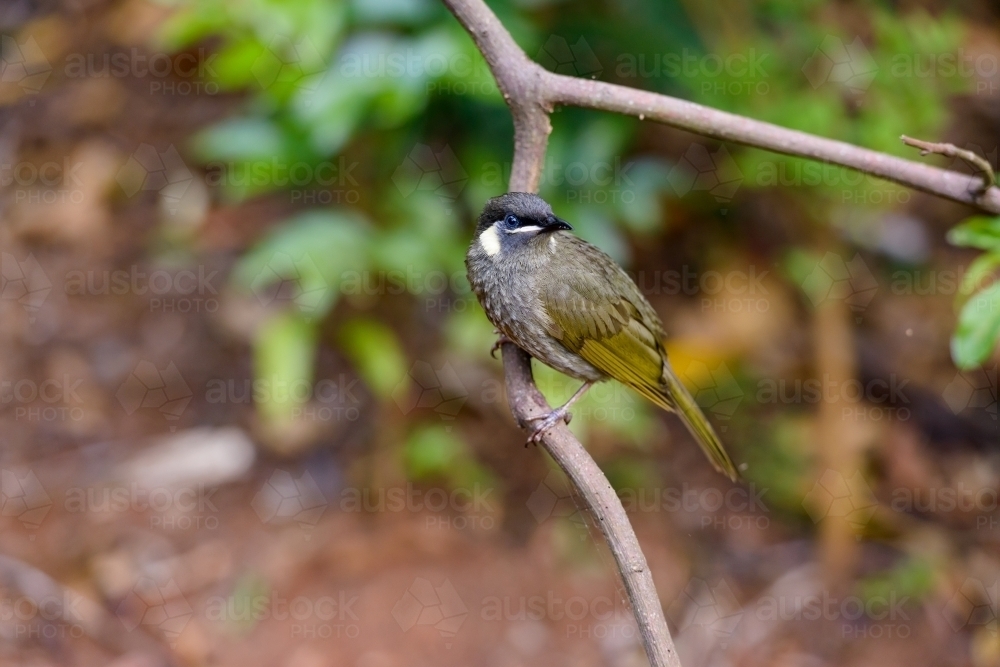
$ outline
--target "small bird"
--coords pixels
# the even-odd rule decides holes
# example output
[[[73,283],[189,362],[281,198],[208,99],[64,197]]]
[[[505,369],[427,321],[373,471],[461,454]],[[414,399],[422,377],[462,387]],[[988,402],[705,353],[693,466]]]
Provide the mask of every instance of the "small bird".
[[[740,475],[706,418],[668,364],[662,322],[631,278],[605,252],[570,233],[572,227],[554,214],[549,204],[535,194],[512,192],[489,200],[482,211],[466,260],[469,281],[488,318],[498,328],[502,341],[509,340],[543,363],[584,383],[568,402],[537,421],[528,442],[536,442],[561,419],[569,423],[569,409],[594,383],[612,378],[639,392],[658,406],[678,414],[716,469],[735,481]]]

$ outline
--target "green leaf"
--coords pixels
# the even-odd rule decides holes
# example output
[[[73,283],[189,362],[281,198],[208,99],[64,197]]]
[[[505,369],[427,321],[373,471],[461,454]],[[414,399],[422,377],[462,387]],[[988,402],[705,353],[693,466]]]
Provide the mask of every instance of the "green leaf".
[[[385,399],[389,397],[395,387],[406,374],[407,368],[405,356],[394,332],[387,326],[374,320],[366,319],[355,319],[346,323],[340,331],[340,343],[345,354],[349,357],[368,386],[381,398]]]
[[[950,230],[947,236],[948,241],[954,245],[966,247],[974,247],[986,250],[1000,250],[1000,216],[996,217],[975,216]]]
[[[489,496],[491,492],[496,486],[496,481],[487,469],[477,463],[471,454],[466,443],[446,425],[420,426],[410,433],[403,448],[403,460],[407,476],[413,480],[444,480],[451,488],[463,488],[470,491],[478,487],[485,491],[484,498]],[[487,502],[483,508],[489,510],[490,506]]]
[[[254,342],[254,371],[255,377],[254,398],[258,412],[262,418],[270,422],[288,421],[294,418],[295,410],[305,404],[312,394],[311,388],[318,331],[315,323],[294,312],[284,312],[273,317],[261,327]]]
[[[1000,283],[996,283],[973,296],[963,307],[959,317],[959,322],[951,343],[952,356],[957,366],[963,369],[971,369],[983,363],[991,355],[1000,337]]]
[[[960,303],[964,303],[965,298],[986,286],[987,279],[1000,265],[1000,251],[983,254],[971,264],[963,277],[959,290]]]
[[[269,163],[272,157],[279,158],[285,153],[284,141],[281,130],[269,120],[257,118],[237,118],[224,121],[203,130],[193,138],[193,148],[196,156],[202,161],[267,159]]]
[[[336,303],[342,282],[358,279],[369,266],[370,230],[366,221],[358,216],[340,211],[313,211],[294,217],[240,260],[231,277],[239,287],[254,294],[264,306],[282,302],[296,306],[302,314],[323,317]]]
[[[464,443],[454,434],[448,431],[442,425],[418,428],[408,437],[404,452],[404,458],[409,476],[414,479],[422,479],[432,477],[449,477],[467,455]]]

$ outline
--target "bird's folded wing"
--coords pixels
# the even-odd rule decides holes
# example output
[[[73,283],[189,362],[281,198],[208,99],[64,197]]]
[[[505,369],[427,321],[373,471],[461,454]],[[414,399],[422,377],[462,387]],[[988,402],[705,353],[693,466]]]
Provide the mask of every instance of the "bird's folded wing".
[[[549,332],[566,347],[609,376],[636,389],[668,410],[671,406],[663,392],[664,387],[662,378],[664,358],[659,321],[647,322],[635,304],[612,287],[612,283],[600,276],[590,276],[585,271],[543,289],[542,301],[551,320]],[[639,300],[641,296],[627,295]]]

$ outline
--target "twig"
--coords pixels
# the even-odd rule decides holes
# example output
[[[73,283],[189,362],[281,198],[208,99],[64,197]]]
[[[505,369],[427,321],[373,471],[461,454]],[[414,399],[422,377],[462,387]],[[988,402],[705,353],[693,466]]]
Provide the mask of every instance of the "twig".
[[[677,98],[593,80],[570,77],[550,72],[528,59],[483,0],[442,0],[468,31],[484,56],[513,115],[515,126],[515,154],[510,186],[512,190],[535,191],[537,185],[550,126],[548,113],[558,104],[611,111],[660,122],[701,135],[748,145],[784,154],[812,159],[849,168],[922,191],[976,207],[989,213],[1000,213],[1000,187],[982,190],[979,178],[913,161],[714,109]]]
[[[582,445],[564,425],[560,424],[545,434],[541,443],[570,479],[596,520],[611,550],[626,590],[650,663],[654,667],[681,667],[669,632],[649,568],[621,502],[600,468]],[[531,419],[549,414],[551,408],[533,382],[529,356],[512,342],[502,344],[507,396],[512,412],[522,428],[529,428]]]
[[[906,145],[918,148],[922,157],[931,154],[938,154],[949,157],[962,159],[979,171],[982,176],[983,181],[977,192],[981,195],[996,184],[996,177],[991,164],[986,158],[977,154],[973,151],[959,148],[953,144],[929,142],[902,135],[901,139]]]
[[[471,36],[485,58],[510,109],[514,123],[514,155],[509,191],[537,192],[551,128],[549,116],[556,104],[593,108],[646,118],[698,134],[839,165],[991,212],[1000,214],[1000,188],[981,188],[977,178],[728,113],[674,98],[598,81],[569,77],[549,72],[527,57],[483,0],[442,0]],[[621,503],[597,464],[562,423],[546,432],[541,443],[562,468],[592,511],[611,549],[635,616],[652,667],[680,666],[648,566]],[[510,341],[501,344],[509,407],[522,428],[528,428],[532,419],[548,413],[551,409],[533,382],[529,356]]]
[[[598,465],[565,425],[561,423],[544,434],[541,444],[567,475],[597,521],[613,555],[637,623],[650,664],[654,667],[681,667],[647,563],[621,502]],[[511,191],[537,192],[551,128],[549,117],[553,107],[544,88],[551,84],[550,74],[530,61],[482,0],[443,0],[470,33],[486,59],[511,110],[514,121],[514,157],[509,187]],[[510,341],[501,345],[508,401],[513,414],[522,428],[528,428],[532,419],[549,413],[551,408],[534,383],[528,355]]]

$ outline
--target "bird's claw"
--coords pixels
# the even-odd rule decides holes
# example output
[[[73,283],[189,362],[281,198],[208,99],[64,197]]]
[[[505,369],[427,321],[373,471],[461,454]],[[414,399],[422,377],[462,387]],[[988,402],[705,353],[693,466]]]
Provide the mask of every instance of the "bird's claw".
[[[491,357],[495,359],[496,357],[496,353],[501,347],[504,343],[513,342],[513,341],[498,331],[497,330],[498,337],[496,341],[493,345],[490,351]]]
[[[532,429],[525,446],[526,447],[531,444],[537,445],[541,440],[546,432],[554,426],[561,420],[568,425],[571,421],[572,417],[572,413],[564,407],[552,411],[547,416],[535,418],[531,421],[540,421],[540,423]]]

